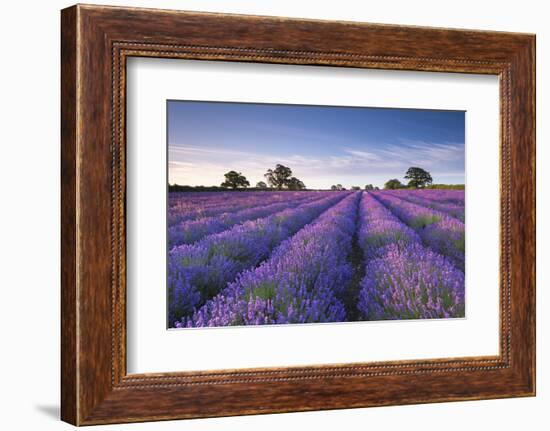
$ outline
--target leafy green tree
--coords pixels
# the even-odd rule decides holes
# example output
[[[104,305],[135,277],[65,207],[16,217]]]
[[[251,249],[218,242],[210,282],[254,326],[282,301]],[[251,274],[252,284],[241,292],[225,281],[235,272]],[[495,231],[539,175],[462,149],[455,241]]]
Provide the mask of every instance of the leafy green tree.
[[[337,185],[332,185],[331,188],[332,191],[346,191],[347,189],[340,184],[335,184]],[[351,190],[360,190],[360,187],[358,186],[353,186],[352,185]]]
[[[224,174],[225,180],[221,185],[221,187],[228,188],[236,189],[240,187],[245,188],[251,185],[249,182],[241,173],[232,170]]]
[[[305,184],[299,179],[293,176],[292,175],[292,171],[290,168],[280,164],[277,164],[275,169],[269,169],[265,175],[264,175],[270,185],[280,190],[284,188],[291,190],[301,190],[306,188]]]
[[[430,173],[423,169],[418,167],[410,167],[407,171],[404,177],[405,179],[409,180],[408,187],[415,188],[423,188],[428,185],[432,184],[433,181]]]
[[[262,181],[260,181],[256,184],[256,188],[261,189],[267,189],[268,187],[266,183]]]
[[[270,185],[278,189],[278,190],[282,190],[292,176],[292,171],[290,168],[280,164],[277,164],[275,169],[269,169],[265,175],[264,175]]]
[[[367,184],[366,186],[365,184],[364,190],[369,191],[374,190],[374,186],[371,184]]]
[[[397,179],[389,179],[384,185],[384,189],[392,190],[397,189],[403,188],[403,184]]]
[[[290,190],[302,190],[306,188],[305,184],[302,181],[295,177],[291,177],[286,183],[286,187]]]

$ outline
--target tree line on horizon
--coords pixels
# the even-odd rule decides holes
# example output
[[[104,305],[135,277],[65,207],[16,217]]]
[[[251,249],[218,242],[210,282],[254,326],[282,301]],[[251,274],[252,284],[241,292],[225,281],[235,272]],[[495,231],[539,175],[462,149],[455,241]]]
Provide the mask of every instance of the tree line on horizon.
[[[275,169],[268,169],[264,176],[267,180],[267,184],[263,181],[259,181],[256,185],[256,189],[267,189],[269,183],[269,187],[279,190],[284,190],[284,189],[297,191],[306,189],[305,184],[299,179],[292,175],[292,169],[281,164],[277,164]],[[250,183],[242,173],[233,170],[224,174],[225,181],[221,183],[220,187],[234,189],[250,187]]]
[[[399,179],[395,178],[388,180],[384,185],[384,190],[409,189],[435,188],[444,189],[465,189],[463,184],[452,185],[446,184],[433,184],[433,180],[429,172],[419,167],[410,167],[406,172],[403,178],[409,181],[404,185]],[[299,179],[292,175],[292,170],[288,167],[280,164],[276,164],[275,169],[268,169],[264,176],[267,182],[259,181],[253,189],[258,190],[271,190],[275,189],[279,191],[285,190],[298,191],[306,189],[306,185]],[[250,187],[250,183],[242,173],[232,170],[224,174],[224,180],[219,187],[213,186],[181,186],[177,184],[169,185],[169,191],[191,191],[196,190],[200,191],[219,190],[244,190]],[[340,184],[330,186],[330,190],[335,191],[343,191],[348,190]],[[379,187],[368,184],[364,186],[364,191],[372,191],[379,190]],[[351,190],[361,190],[361,186],[351,186]]]

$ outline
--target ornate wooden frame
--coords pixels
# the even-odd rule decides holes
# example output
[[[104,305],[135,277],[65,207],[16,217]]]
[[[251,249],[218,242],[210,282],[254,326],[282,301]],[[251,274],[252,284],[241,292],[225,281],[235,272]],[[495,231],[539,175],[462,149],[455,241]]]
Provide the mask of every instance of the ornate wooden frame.
[[[359,407],[535,395],[535,35],[457,30],[173,11],[78,5],[62,11],[61,43],[62,47],[62,221],[62,419],[76,425]],[[501,330],[500,355],[493,357],[446,358],[435,360],[342,364],[322,366],[127,375],[125,361],[125,67],[128,56],[138,56],[252,62],[492,74],[500,76],[501,136]]]

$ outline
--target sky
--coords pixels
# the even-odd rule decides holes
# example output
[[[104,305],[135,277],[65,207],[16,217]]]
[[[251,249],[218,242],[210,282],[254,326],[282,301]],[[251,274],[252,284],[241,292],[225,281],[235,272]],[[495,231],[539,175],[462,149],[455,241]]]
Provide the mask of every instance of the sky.
[[[415,166],[425,169],[432,175],[434,183],[461,184],[465,183],[465,112],[451,111],[269,104],[183,101],[167,101],[169,184],[218,186],[224,181],[224,173],[233,170],[243,173],[253,187],[258,181],[265,181],[264,173],[278,163],[290,167],[294,175],[312,189],[327,189],[334,184],[342,184],[345,188],[370,184],[381,187],[389,179],[396,178],[402,181],[408,167]]]

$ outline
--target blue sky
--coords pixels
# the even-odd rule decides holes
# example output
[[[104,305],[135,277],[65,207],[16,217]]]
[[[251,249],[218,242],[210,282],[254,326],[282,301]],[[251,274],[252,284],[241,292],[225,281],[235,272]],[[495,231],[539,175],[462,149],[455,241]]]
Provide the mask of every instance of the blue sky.
[[[408,166],[420,166],[431,173],[435,183],[464,184],[465,142],[465,113],[461,111],[447,111],[262,104],[168,101],[169,184],[219,186],[226,171],[235,170],[245,175],[252,185],[264,180],[263,174],[278,163],[289,166],[295,176],[302,180],[308,188],[328,188],[333,184],[339,183],[346,187],[369,184],[381,186],[389,179],[397,178],[402,181]]]

